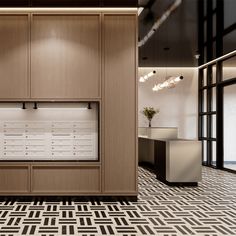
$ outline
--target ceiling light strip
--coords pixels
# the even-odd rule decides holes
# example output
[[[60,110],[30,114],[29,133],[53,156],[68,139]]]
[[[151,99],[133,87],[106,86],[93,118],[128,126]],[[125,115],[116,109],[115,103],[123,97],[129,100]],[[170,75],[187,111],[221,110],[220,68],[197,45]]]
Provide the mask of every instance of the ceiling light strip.
[[[220,57],[213,60],[202,65],[197,68],[200,69],[201,69],[213,64],[215,64],[219,61],[221,61],[233,56],[236,55],[236,50],[233,51]]]

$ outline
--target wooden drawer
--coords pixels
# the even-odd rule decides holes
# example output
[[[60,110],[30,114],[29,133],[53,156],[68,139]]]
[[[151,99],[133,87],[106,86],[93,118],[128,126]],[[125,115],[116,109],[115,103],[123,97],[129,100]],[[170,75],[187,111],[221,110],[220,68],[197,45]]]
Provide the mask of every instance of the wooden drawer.
[[[32,165],[32,173],[31,177],[32,185],[32,193],[45,194],[49,195],[57,193],[60,194],[76,194],[83,193],[87,195],[91,195],[95,193],[100,193],[100,166],[78,166],[74,165],[74,166],[70,165],[66,166],[54,165],[49,166],[47,165]]]
[[[3,165],[1,166],[0,167],[0,195],[1,193],[8,194],[12,194],[16,193],[18,194],[25,193],[29,193],[30,189],[29,180],[29,166],[27,165],[18,165],[20,166],[14,165]]]

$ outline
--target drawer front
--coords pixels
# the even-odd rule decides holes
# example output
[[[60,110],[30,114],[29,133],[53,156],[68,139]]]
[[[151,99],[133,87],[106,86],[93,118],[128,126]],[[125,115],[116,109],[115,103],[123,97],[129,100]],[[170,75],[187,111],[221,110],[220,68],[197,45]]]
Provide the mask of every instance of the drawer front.
[[[56,165],[46,166],[40,165],[42,166],[32,165],[32,193],[45,194],[56,194],[54,193],[63,194],[67,194],[86,193],[87,195],[96,193],[100,193],[101,190],[100,185],[100,166],[62,166]]]
[[[2,193],[6,194],[21,193],[28,193],[30,192],[29,179],[29,166],[25,166],[3,165],[1,166],[0,167],[0,194]]]

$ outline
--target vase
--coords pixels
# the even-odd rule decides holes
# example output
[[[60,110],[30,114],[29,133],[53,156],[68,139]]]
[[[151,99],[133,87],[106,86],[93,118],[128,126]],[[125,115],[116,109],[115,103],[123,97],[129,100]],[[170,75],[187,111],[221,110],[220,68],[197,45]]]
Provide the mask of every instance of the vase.
[[[151,120],[149,120],[149,129],[151,126]]]

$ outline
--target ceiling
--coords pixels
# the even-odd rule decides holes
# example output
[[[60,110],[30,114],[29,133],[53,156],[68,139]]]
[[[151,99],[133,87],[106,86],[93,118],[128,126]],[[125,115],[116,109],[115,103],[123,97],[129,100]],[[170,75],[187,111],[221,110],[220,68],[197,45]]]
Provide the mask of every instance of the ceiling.
[[[0,7],[52,7],[136,7],[138,3],[138,0],[0,0]]]
[[[165,66],[172,67],[190,67],[197,66],[197,61],[194,57],[197,51],[197,29],[198,25],[197,20],[197,0],[182,0],[182,4],[178,7],[160,27],[144,46],[139,48],[139,67],[161,67]],[[160,18],[165,11],[175,0],[139,0],[139,5],[145,7],[139,18],[139,39],[143,38],[150,29],[156,19]],[[164,50],[164,48],[169,48],[169,50]]]
[[[182,0],[182,4],[163,24],[155,33],[153,37],[142,47],[139,50],[139,66],[167,66],[176,67],[180,66],[189,67],[197,65],[197,62],[194,56],[197,50],[197,0]],[[139,37],[141,38],[148,32],[155,20],[160,17],[174,0],[98,0],[0,0],[0,7],[24,7],[22,6],[31,7],[61,7],[65,6],[70,7],[134,7],[138,5],[141,6],[145,6],[145,9],[139,17]],[[162,49],[169,46],[170,50],[166,51]]]

